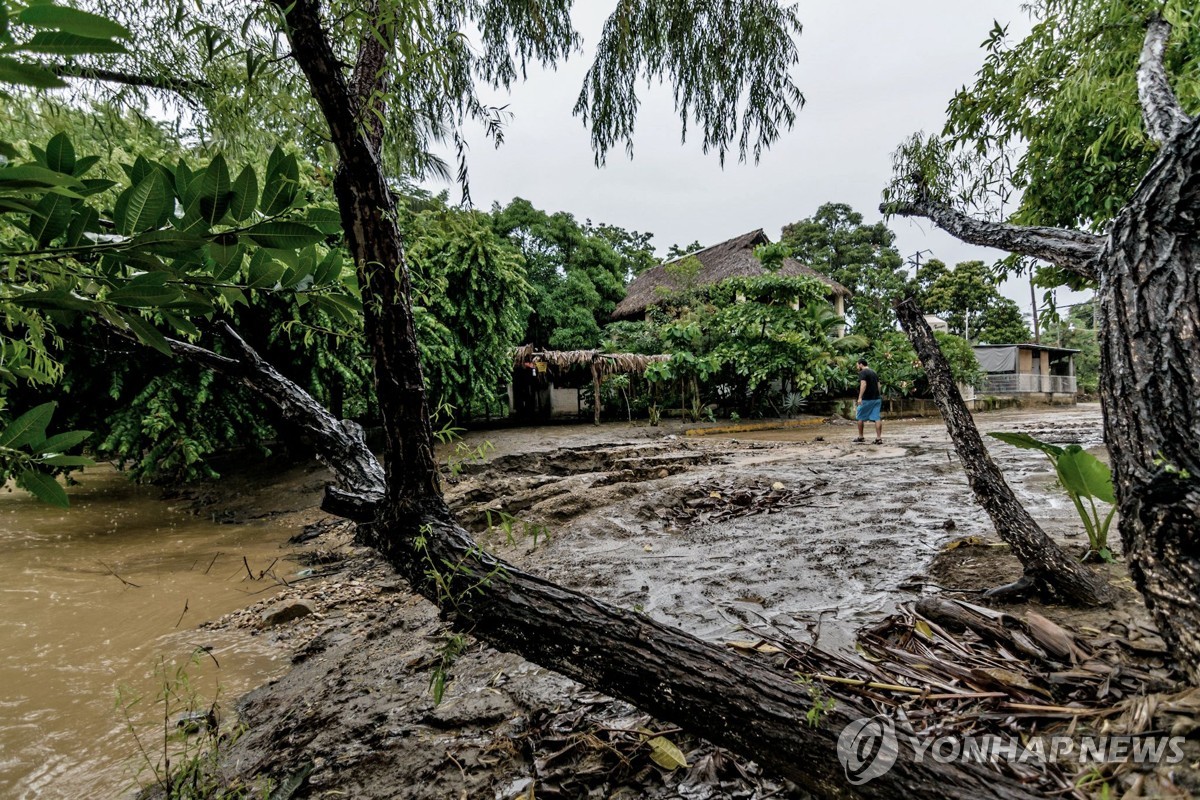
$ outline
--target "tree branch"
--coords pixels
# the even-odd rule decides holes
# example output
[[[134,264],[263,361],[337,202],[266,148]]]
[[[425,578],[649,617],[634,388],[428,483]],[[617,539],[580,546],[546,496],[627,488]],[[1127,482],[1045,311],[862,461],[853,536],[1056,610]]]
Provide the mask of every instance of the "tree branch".
[[[1175,138],[1185,125],[1190,121],[1190,117],[1183,111],[1171,86],[1165,69],[1163,57],[1166,43],[1172,30],[1172,25],[1156,13],[1149,21],[1137,73],[1137,80],[1139,99],[1142,107],[1144,123],[1149,137],[1160,143],[1165,143]]]
[[[40,67],[49,71],[60,77],[73,77],[169,91],[184,95],[191,95],[200,90],[213,88],[207,81],[178,78],[167,76],[149,76],[119,71],[89,67],[73,64],[40,63]]]
[[[388,57],[395,33],[395,23],[372,28],[379,17],[379,0],[370,0],[363,12],[364,29],[360,37],[360,45],[354,70],[351,79],[351,90],[359,105],[359,119],[374,150],[379,151],[383,137],[383,116],[386,111],[384,95],[388,88],[390,73]]]
[[[1098,273],[1095,262],[1102,249],[1103,238],[1086,232],[1047,227],[1028,227],[980,220],[942,205],[928,202],[913,202],[881,205],[879,210],[884,214],[926,218],[957,238],[968,243],[996,248],[1043,260],[1092,281],[1098,281]]]

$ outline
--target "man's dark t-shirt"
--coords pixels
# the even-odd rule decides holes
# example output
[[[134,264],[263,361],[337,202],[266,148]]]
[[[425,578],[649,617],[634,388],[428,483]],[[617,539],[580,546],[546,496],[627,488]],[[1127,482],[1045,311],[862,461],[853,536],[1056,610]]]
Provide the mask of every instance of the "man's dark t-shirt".
[[[859,372],[860,385],[862,381],[866,381],[866,386],[861,398],[863,400],[873,400],[880,399],[878,376],[871,368],[865,368]]]

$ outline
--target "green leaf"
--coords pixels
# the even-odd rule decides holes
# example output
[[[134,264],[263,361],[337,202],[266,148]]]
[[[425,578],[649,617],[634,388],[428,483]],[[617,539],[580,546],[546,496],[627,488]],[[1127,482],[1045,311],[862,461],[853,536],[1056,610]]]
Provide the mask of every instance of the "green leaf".
[[[66,133],[60,132],[50,139],[46,148],[46,164],[48,168],[57,172],[68,175],[73,175],[76,163],[76,155],[72,144]]]
[[[128,202],[118,211],[114,210],[115,221],[120,232],[129,235],[159,227],[173,207],[173,198],[168,191],[164,177],[160,171],[156,169],[150,172],[128,192]]]
[[[1024,449],[1035,449],[1055,458],[1064,452],[1062,448],[1049,443],[1042,442],[1026,434],[1007,432],[989,432],[989,435],[1006,443]]]
[[[5,298],[6,302],[18,305],[36,308],[57,309],[79,311],[94,311],[94,306],[88,299],[72,294],[68,289],[55,289],[30,292]]]
[[[46,247],[53,241],[66,232],[71,221],[75,201],[57,194],[47,194],[37,205],[35,213],[30,216],[30,234],[36,239],[38,247]]]
[[[106,299],[113,304],[129,307],[154,307],[167,305],[176,300],[181,296],[180,290],[172,286],[138,285],[131,284],[114,290],[107,295]]]
[[[29,86],[42,89],[63,88],[69,84],[48,70],[34,65],[24,63],[8,57],[0,56],[0,85],[4,83]]]
[[[92,431],[70,431],[57,434],[46,439],[38,448],[39,453],[63,453],[80,444],[92,435]]]
[[[237,234],[227,233],[216,236],[208,243],[210,256],[220,265],[227,266],[237,257],[241,249],[240,239]]]
[[[264,252],[260,250],[253,255],[249,264],[247,284],[248,288],[273,288],[284,274],[287,268],[282,264],[272,259]]]
[[[236,222],[241,222],[249,218],[255,210],[259,194],[257,176],[252,167],[248,165],[242,169],[233,185],[233,194],[229,207],[230,217]]]
[[[162,333],[157,330],[151,323],[140,316],[135,314],[120,314],[121,318],[129,327],[141,342],[168,356],[173,355],[170,347]]]
[[[84,456],[66,455],[60,454],[48,456],[38,459],[39,463],[57,467],[80,467],[95,466],[95,461]]]
[[[100,161],[100,156],[92,155],[77,159],[72,173],[74,177],[79,178],[85,174]],[[112,185],[112,181],[105,181],[108,185]]]
[[[23,165],[0,168],[0,187],[15,189],[34,187],[66,187],[77,188],[81,187],[80,182],[72,177],[63,175],[41,166],[33,165]]]
[[[46,439],[45,432],[48,425],[53,416],[57,404],[52,401],[37,406],[25,412],[7,426],[0,434],[0,446],[16,448],[26,445],[38,445]]]
[[[201,217],[211,226],[219,223],[231,205],[232,189],[228,167],[223,155],[217,154],[209,165],[204,174],[200,187],[199,208]]]
[[[39,31],[26,43],[16,48],[23,51],[67,56],[100,53],[122,53],[127,50],[122,43],[111,40],[85,36],[59,31]]]
[[[275,216],[288,209],[295,200],[299,186],[299,177],[298,164],[295,155],[282,156],[275,162],[269,161],[260,204],[260,208],[267,216]],[[272,154],[273,160],[278,152],[278,148]]]
[[[69,507],[69,501],[63,487],[51,476],[35,470],[23,470],[16,478],[17,485],[29,492],[38,499],[48,504],[63,508]]]
[[[309,211],[308,216],[306,221],[315,228],[323,233],[328,235],[337,234],[342,231],[342,226],[340,213],[336,210],[330,209],[315,208]]]
[[[297,250],[304,247],[324,240],[324,234],[313,228],[297,222],[277,221],[261,223],[249,229],[246,233],[252,241],[262,247],[284,250]]]
[[[63,6],[42,4],[28,6],[17,15],[19,21],[30,26],[61,31],[87,37],[104,39],[123,38],[128,39],[132,36],[127,29],[115,22],[97,14]]]
[[[166,256],[177,256],[200,251],[205,245],[207,240],[200,236],[192,233],[171,229],[147,231],[136,236],[133,241],[133,246],[153,251]]]
[[[64,243],[68,247],[77,247],[83,243],[85,233],[96,230],[98,226],[99,214],[95,209],[85,206],[75,212],[68,226]]]
[[[1056,464],[1059,480],[1067,491],[1086,498],[1094,498],[1110,504],[1115,503],[1111,472],[1110,468],[1094,456],[1077,445],[1069,445],[1058,458]]]
[[[314,284],[318,286],[337,281],[340,277],[343,265],[341,253],[337,250],[330,250],[318,265],[314,273]]]

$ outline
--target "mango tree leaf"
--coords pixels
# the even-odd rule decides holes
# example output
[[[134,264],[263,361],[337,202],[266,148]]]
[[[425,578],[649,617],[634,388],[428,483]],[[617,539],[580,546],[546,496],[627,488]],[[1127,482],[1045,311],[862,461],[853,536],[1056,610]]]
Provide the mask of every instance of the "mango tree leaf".
[[[39,453],[62,453],[80,444],[92,435],[92,431],[70,431],[57,434],[48,438],[37,447]]]
[[[80,36],[76,34],[58,31],[39,31],[27,42],[16,48],[23,51],[67,56],[100,53],[123,53],[126,49],[121,43],[108,39]]]
[[[51,475],[34,470],[23,470],[16,478],[17,485],[29,492],[41,501],[51,505],[64,508],[69,507],[69,501],[63,488]]]
[[[260,209],[268,216],[278,215],[291,206],[297,196],[299,175],[298,163],[295,155],[281,155],[276,161],[269,160],[260,205]],[[272,154],[273,160],[278,152],[278,148]]]
[[[77,247],[83,242],[85,233],[98,230],[99,214],[94,208],[83,206],[76,211],[68,226],[64,243],[68,247]]]
[[[141,342],[168,356],[173,355],[170,347],[162,333],[148,321],[136,314],[121,314],[120,316]]]
[[[46,151],[46,166],[50,169],[63,174],[73,175],[76,163],[76,156],[74,148],[68,136],[61,132],[51,138],[47,144]]]
[[[1077,445],[1071,445],[1058,457],[1056,465],[1059,479],[1066,490],[1081,497],[1094,498],[1110,504],[1115,504],[1115,499],[1110,468],[1094,456]]]
[[[232,186],[226,161],[222,154],[217,154],[204,173],[200,188],[199,207],[201,217],[211,226],[219,223],[230,206],[232,198]]]
[[[256,208],[259,194],[257,176],[252,166],[248,165],[243,168],[233,185],[231,201],[229,207],[230,217],[236,222],[241,222],[249,218]]]
[[[57,30],[82,36],[105,39],[122,38],[130,39],[131,35],[127,29],[115,22],[97,14],[68,7],[45,4],[28,6],[16,16],[20,22],[35,27]]]
[[[15,189],[34,187],[68,187],[77,188],[81,186],[80,182],[72,177],[60,174],[41,166],[30,164],[15,166],[0,169],[0,187]]]
[[[119,198],[114,211],[114,221],[122,234],[130,235],[159,227],[173,205],[164,177],[158,170],[153,170],[130,189],[122,193],[122,198],[127,198],[123,204]]]
[[[53,289],[26,293],[4,298],[5,302],[34,308],[57,309],[80,311],[92,311],[96,307],[89,300],[74,294],[66,289]]]
[[[73,210],[74,200],[55,194],[47,194],[38,204],[30,219],[30,234],[36,239],[38,247],[45,247],[66,232],[71,221]]]
[[[264,252],[259,250],[252,257],[248,269],[248,275],[247,284],[248,288],[273,288],[284,274],[287,268],[279,262],[271,258]]]
[[[83,456],[71,455],[57,454],[48,456],[38,459],[39,463],[51,466],[60,467],[80,467],[95,466],[94,460]]]
[[[340,233],[342,229],[340,213],[336,210],[330,209],[316,208],[309,211],[306,222],[323,233],[329,235]]]
[[[46,69],[35,65],[25,63],[8,57],[0,56],[0,85],[5,83],[29,86],[43,89],[62,88],[68,86],[67,82]]]
[[[45,431],[54,413],[57,404],[52,401],[37,406],[25,412],[7,426],[0,434],[0,446],[16,448],[26,445],[38,445],[46,439]]]
[[[252,241],[262,247],[293,251],[324,240],[324,234],[317,230],[301,223],[284,221],[274,221],[261,223],[249,229],[246,233]]]
[[[172,286],[138,285],[128,285],[114,290],[107,295],[106,299],[113,304],[129,307],[154,307],[167,305],[180,298],[181,294],[180,290]]]
[[[180,255],[199,251],[205,246],[206,242],[204,238],[189,232],[170,229],[147,231],[136,236],[132,243],[134,247],[147,249],[165,255]]]
[[[989,435],[1006,443],[1024,449],[1036,449],[1054,458],[1064,452],[1062,448],[1052,444],[1044,442],[1026,434],[1010,432],[989,432]]]

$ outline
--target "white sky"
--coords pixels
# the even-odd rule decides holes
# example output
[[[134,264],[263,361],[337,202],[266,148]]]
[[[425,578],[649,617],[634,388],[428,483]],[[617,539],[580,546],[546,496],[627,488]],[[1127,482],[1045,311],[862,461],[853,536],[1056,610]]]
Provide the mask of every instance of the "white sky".
[[[468,161],[472,199],[480,209],[520,196],[547,212],[568,211],[577,217],[652,233],[660,255],[673,243],[712,244],[760,227],[775,241],[783,225],[812,215],[823,202],[847,202],[869,222],[877,221],[880,192],[891,176],[891,151],[912,132],[941,130],[947,103],[958,88],[972,81],[985,56],[980,46],[996,20],[1009,26],[1010,36],[1022,37],[1031,25],[1018,0],[835,0],[799,2],[803,29],[795,78],[807,101],[792,131],[784,134],[758,165],[728,160],[723,170],[715,154],[702,155],[698,139],[680,143],[680,125],[667,87],[643,91],[632,160],[620,149],[610,154],[607,167],[595,168],[586,128],[570,113],[612,0],[579,0],[575,15],[585,51],[555,71],[535,71],[507,97],[493,98],[514,113],[503,147],[495,151],[481,135],[474,138]],[[891,220],[902,256],[926,249],[949,264],[971,259],[996,260],[1000,252],[966,245],[922,222]],[[1016,279],[1003,288],[1028,313],[1031,297],[1027,280]],[[1060,304],[1088,296],[1060,292]]]

